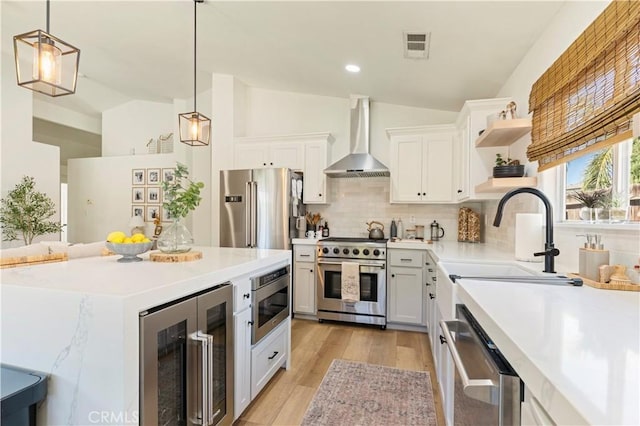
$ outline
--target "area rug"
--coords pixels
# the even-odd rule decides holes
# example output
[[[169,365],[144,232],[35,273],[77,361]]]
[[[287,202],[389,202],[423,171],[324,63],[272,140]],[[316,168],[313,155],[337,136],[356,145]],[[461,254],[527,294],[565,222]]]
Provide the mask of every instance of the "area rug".
[[[302,426],[329,425],[383,425],[387,426],[398,425],[436,425],[436,413],[429,373],[425,372],[404,370],[382,366],[336,359],[332,363],[305,414],[302,422]]]

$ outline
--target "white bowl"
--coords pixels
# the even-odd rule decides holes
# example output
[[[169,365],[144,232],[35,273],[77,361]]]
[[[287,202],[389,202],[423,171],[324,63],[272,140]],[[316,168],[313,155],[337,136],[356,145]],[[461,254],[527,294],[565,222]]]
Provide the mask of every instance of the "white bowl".
[[[106,242],[105,244],[108,249],[113,252],[123,256],[117,262],[135,262],[142,261],[142,259],[136,256],[150,250],[153,245],[152,241],[149,242],[137,243],[116,243]]]

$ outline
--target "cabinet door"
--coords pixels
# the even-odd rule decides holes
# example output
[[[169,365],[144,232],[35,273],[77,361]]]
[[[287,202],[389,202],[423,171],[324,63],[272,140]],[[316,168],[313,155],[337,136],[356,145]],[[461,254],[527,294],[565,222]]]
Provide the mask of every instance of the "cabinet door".
[[[423,161],[422,146],[423,144],[421,135],[398,136],[392,140],[392,144],[391,161],[392,165],[391,178],[391,202],[414,202],[422,200],[422,177]]]
[[[234,421],[238,418],[247,407],[251,401],[251,378],[250,374],[251,370],[251,309],[249,308],[234,315],[235,336],[234,355],[235,360],[234,375]]]
[[[234,149],[234,169],[248,169],[265,167],[268,163],[269,149],[267,145],[263,144],[257,144],[244,143],[240,144],[235,144]]]
[[[452,168],[453,158],[453,141],[451,135],[444,136],[426,136],[427,139],[423,148],[422,189],[422,200],[430,202],[450,202],[453,198],[453,172]]]
[[[315,264],[312,262],[295,262],[294,268],[293,283],[294,313],[311,314],[315,314],[315,297],[316,293],[315,278]]]
[[[457,201],[462,201],[470,198],[469,175],[469,117],[464,121],[457,135],[455,143],[456,151],[456,155],[454,155],[453,168],[453,172],[456,179],[456,197]]]
[[[303,170],[304,166],[304,145],[300,143],[277,143],[270,145],[269,160],[267,166],[289,168],[295,170]]]
[[[304,203],[311,204],[324,204],[328,203],[328,199],[326,191],[326,176],[323,171],[327,166],[327,143],[323,141],[317,142],[309,142],[305,144],[304,157],[304,168],[303,173],[304,177],[303,184],[303,195]]]
[[[423,272],[422,268],[390,268],[390,278],[388,287],[389,291],[389,322],[399,322],[419,325],[423,325]]]

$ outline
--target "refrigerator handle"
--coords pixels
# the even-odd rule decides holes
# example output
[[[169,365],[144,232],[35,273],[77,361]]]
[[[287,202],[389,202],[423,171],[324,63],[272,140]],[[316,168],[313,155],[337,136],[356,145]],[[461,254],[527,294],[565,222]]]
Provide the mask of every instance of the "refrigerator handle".
[[[251,183],[252,186],[251,191],[251,216],[252,220],[251,229],[251,247],[257,247],[257,197],[258,187],[257,182],[253,181]]]
[[[210,372],[209,353],[211,350],[212,336],[206,334],[198,331],[190,335],[191,339],[202,344],[201,351],[201,363],[202,367],[201,374],[201,380],[202,386],[201,393],[202,399],[200,403],[201,405],[201,416],[198,422],[194,422],[205,426],[210,424],[209,404],[208,400],[214,396],[209,394],[210,390],[210,383],[209,379],[212,372]]]
[[[245,211],[245,247],[251,247],[252,243],[251,237],[252,223],[252,204],[253,206],[251,182],[246,182],[245,195],[245,199],[248,207]]]

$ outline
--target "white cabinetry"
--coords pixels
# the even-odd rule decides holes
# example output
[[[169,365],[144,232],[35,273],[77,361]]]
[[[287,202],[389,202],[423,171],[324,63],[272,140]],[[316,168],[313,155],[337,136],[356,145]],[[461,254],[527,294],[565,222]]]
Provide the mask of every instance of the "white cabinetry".
[[[310,134],[258,137],[244,137],[235,139],[233,157],[234,155],[233,169],[249,169],[269,167],[284,167],[303,172],[303,202],[309,204],[327,204],[327,183],[324,171],[328,163],[328,143],[333,139],[329,133],[315,133]]]
[[[426,308],[425,291],[425,263],[426,251],[422,250],[388,249],[389,260],[388,281],[388,322],[393,323],[400,323],[424,326],[426,322],[425,312]]]
[[[290,322],[289,317],[251,349],[251,399],[255,398],[262,389],[276,372],[285,362],[288,358],[290,342],[288,333],[287,333]]]
[[[456,132],[455,125],[439,125],[404,128],[386,129],[390,139],[390,162],[391,188],[390,201],[400,203],[448,203],[453,201],[453,157],[454,139]]]
[[[295,314],[305,314],[316,315],[316,291],[315,254],[316,245],[294,245],[294,252],[293,292],[293,309]]]
[[[251,288],[250,277],[246,276],[234,280],[234,329],[235,327],[234,340],[234,419],[235,421],[251,402]]]
[[[524,400],[521,404],[521,420],[520,424],[523,426],[554,426],[557,424],[546,411],[538,400],[531,393],[529,388],[525,384],[524,389]]]

